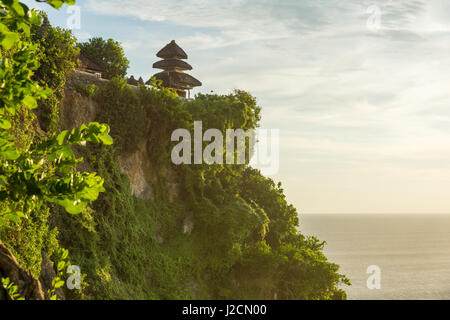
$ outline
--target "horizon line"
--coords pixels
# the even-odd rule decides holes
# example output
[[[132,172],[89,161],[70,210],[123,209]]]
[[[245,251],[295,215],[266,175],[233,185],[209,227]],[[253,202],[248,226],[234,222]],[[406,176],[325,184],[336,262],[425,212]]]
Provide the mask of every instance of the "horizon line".
[[[311,215],[335,215],[333,214],[340,215],[361,215],[365,214],[376,215],[446,215],[450,214],[450,212],[446,213],[444,212],[438,213],[440,212],[433,212],[427,213],[413,212],[407,213],[409,212],[394,212],[390,213],[386,212],[377,212],[379,213],[373,212],[362,212],[356,213],[358,212],[347,213],[339,212],[331,213],[327,213],[321,212],[323,213],[313,212],[306,212],[302,213],[299,213],[299,215],[306,215],[304,214]]]

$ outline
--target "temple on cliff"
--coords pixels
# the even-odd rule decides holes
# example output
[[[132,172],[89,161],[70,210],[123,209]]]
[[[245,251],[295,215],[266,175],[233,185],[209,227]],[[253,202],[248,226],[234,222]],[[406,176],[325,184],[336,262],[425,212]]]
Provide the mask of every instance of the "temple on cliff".
[[[154,77],[158,80],[162,81],[162,86],[175,89],[180,97],[186,98],[186,90],[188,93],[188,98],[190,98],[190,90],[197,86],[201,86],[203,84],[198,80],[183,71],[192,70],[192,66],[185,61],[188,57],[184,50],[176,44],[175,40],[173,40],[158,52],[156,56],[163,59],[153,64],[153,68],[162,69],[163,71],[155,74]],[[146,83],[146,84],[150,84],[150,80]]]
[[[94,75],[98,78],[102,78],[102,75],[107,72],[106,68],[105,68],[99,64],[92,60],[87,56],[81,53],[79,53],[78,58],[80,62],[79,69],[80,70]]]

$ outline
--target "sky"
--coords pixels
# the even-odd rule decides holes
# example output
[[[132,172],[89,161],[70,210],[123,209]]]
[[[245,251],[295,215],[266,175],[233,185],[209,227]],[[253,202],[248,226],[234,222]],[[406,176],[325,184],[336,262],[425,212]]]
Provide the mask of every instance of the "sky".
[[[158,60],[155,55],[168,42],[175,40],[187,53],[194,69],[188,72],[204,84],[193,92],[229,93],[235,88],[246,90],[256,97],[262,109],[262,128],[280,130],[280,170],[272,179],[281,181],[288,200],[302,213],[450,213],[450,1],[444,0],[195,0],[77,0],[80,10],[80,28],[72,30],[80,42],[96,35],[120,41],[130,62],[129,74],[147,79],[159,70],[152,69],[152,64]],[[25,0],[30,6],[45,8],[52,24],[67,28],[67,22],[71,14],[65,5],[59,12],[30,0]]]

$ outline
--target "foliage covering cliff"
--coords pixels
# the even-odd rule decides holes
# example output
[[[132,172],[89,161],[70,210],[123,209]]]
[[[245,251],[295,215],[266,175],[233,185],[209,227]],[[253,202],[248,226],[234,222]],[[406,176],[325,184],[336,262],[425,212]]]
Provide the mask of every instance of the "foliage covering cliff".
[[[260,109],[251,95],[239,90],[227,95],[199,94],[193,101],[183,102],[170,90],[156,87],[129,87],[121,77],[99,83],[97,79],[80,80],[72,71],[76,60],[58,61],[62,54],[76,57],[73,37],[65,31],[49,27],[44,32],[35,33],[34,40],[39,46],[40,67],[35,73],[36,81],[53,88],[53,95],[40,101],[41,108],[35,114],[24,109],[12,118],[15,140],[25,145],[79,126],[83,122],[97,121],[110,125],[114,145],[99,145],[87,140],[86,147],[72,146],[71,150],[85,161],[76,165],[79,171],[96,172],[103,180],[104,192],[78,215],[70,215],[57,203],[47,202],[33,211],[29,218],[0,228],[0,238],[14,255],[22,267],[37,279],[52,266],[44,266],[49,256],[56,263],[61,247],[69,250],[71,263],[80,266],[85,283],[81,291],[65,291],[66,298],[109,299],[285,299],[344,299],[346,293],[338,287],[348,280],[338,273],[338,266],[327,261],[322,252],[324,244],[313,237],[305,237],[298,231],[299,223],[297,210],[287,203],[282,188],[247,165],[173,165],[169,157],[173,144],[170,138],[173,130],[180,128],[192,129],[194,120],[202,120],[204,128],[231,129],[250,129],[258,127]],[[9,204],[0,200],[0,208]],[[46,41],[53,41],[51,46],[45,45]]]
[[[91,146],[83,156],[91,168],[104,178],[106,191],[92,206],[92,210],[74,218],[60,212],[55,219],[62,245],[70,250],[71,256],[87,274],[86,280],[91,286],[84,292],[94,298],[155,298],[159,299],[202,298],[270,299],[276,297],[283,299],[330,299],[345,298],[345,293],[336,287],[346,279],[337,273],[338,266],[328,262],[321,251],[324,244],[314,238],[306,238],[298,232],[298,212],[286,201],[282,188],[247,165],[171,165],[170,154],[173,144],[170,140],[171,133],[178,128],[192,129],[193,121],[202,119],[204,127],[225,130],[229,128],[256,128],[259,120],[259,109],[254,98],[240,90],[228,95],[198,95],[195,100],[188,102],[180,101],[175,94],[164,88],[128,87],[125,81],[116,78],[104,86],[97,87],[91,99],[84,89],[69,99],[69,103],[62,108],[74,110],[79,102],[88,100],[95,104],[96,111],[93,120],[109,123],[115,146]],[[151,196],[146,197],[143,191],[139,194],[133,172],[140,172]],[[128,161],[132,163],[128,169],[123,166]]]

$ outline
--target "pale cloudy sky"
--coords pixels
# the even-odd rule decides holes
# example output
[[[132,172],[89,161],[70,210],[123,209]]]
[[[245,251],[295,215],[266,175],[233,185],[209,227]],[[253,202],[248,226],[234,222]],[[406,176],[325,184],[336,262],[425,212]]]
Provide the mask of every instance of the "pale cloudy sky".
[[[274,179],[282,182],[289,201],[304,213],[450,213],[450,2],[445,0],[152,0],[78,0],[81,10],[81,29],[73,31],[81,41],[93,36],[111,37],[121,42],[131,63],[130,74],[147,79],[158,70],[152,69],[156,52],[174,38],[189,54],[189,61],[194,68],[190,73],[204,83],[196,92],[228,93],[235,88],[247,90],[257,97],[263,109],[263,128],[280,128],[280,172]],[[68,16],[65,6],[60,12],[49,9],[51,23],[65,27]],[[36,5],[30,0],[25,3]]]

